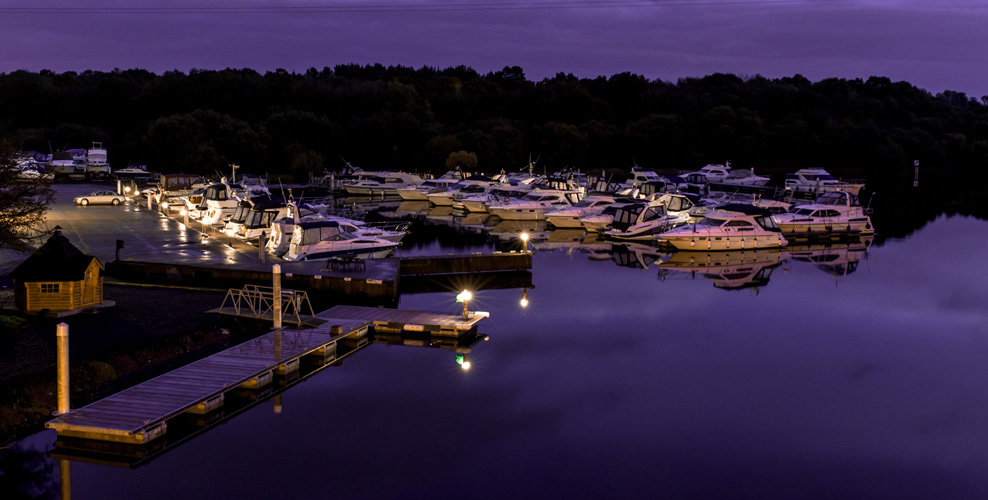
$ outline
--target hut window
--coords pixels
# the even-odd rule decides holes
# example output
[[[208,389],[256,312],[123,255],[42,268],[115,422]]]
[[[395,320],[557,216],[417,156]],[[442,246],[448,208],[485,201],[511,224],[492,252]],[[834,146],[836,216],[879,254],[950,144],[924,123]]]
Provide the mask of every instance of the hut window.
[[[46,283],[41,285],[41,293],[59,293],[59,284],[55,283]]]

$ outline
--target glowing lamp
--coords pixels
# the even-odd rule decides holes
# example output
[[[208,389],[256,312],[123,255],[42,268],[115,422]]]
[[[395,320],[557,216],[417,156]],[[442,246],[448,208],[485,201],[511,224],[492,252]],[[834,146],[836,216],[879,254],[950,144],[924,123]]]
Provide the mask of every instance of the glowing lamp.
[[[471,291],[463,290],[463,292],[459,293],[456,297],[457,302],[463,302],[463,309],[462,316],[464,320],[468,319],[468,303],[472,297]]]

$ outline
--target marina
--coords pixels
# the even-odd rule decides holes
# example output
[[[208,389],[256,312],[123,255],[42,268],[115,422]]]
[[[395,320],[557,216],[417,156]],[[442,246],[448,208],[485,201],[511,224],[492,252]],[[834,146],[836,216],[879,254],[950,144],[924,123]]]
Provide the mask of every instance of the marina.
[[[209,483],[170,484],[169,477],[192,462],[206,474],[251,467],[258,456],[279,455],[286,449],[328,446],[355,465],[328,475],[333,481],[365,481],[361,493],[375,497],[428,494],[437,483],[426,479],[385,480],[355,467],[373,462],[365,447],[385,449],[403,461],[428,460],[406,472],[424,476],[437,465],[451,471],[464,461],[489,463],[500,471],[496,476],[444,474],[441,483],[506,496],[541,477],[533,470],[576,470],[588,480],[554,487],[555,493],[578,495],[583,491],[632,497],[652,483],[615,476],[613,464],[630,471],[659,470],[668,491],[689,491],[719,497],[733,491],[690,475],[696,466],[757,492],[772,479],[762,474],[737,475],[735,461],[766,460],[783,477],[814,481],[854,475],[846,468],[827,469],[817,454],[881,463],[886,448],[927,466],[959,447],[978,454],[978,446],[948,432],[928,439],[909,431],[913,423],[936,417],[934,408],[960,400],[960,425],[981,429],[979,386],[988,379],[973,343],[983,332],[983,315],[961,302],[944,310],[955,289],[976,297],[985,290],[971,277],[950,273],[944,265],[969,265],[981,220],[942,218],[903,241],[875,236],[791,241],[783,248],[676,251],[653,244],[612,240],[595,231],[547,229],[544,222],[479,220],[474,228],[458,227],[465,214],[440,222],[421,211],[412,216],[412,232],[396,257],[353,261],[283,262],[269,255],[262,263],[256,246],[216,233],[199,239],[176,213],[168,217],[131,202],[120,206],[74,206],[58,222],[87,251],[107,256],[107,272],[114,280],[157,283],[165,287],[203,286],[230,294],[268,293],[274,262],[281,266],[284,290],[311,295],[314,306],[286,310],[280,340],[274,331],[50,420],[49,430],[38,435],[46,459],[72,465],[72,494],[84,498],[107,492],[165,498]],[[304,473],[331,466],[331,457],[311,463],[287,457],[270,466],[289,495],[304,495],[311,486]],[[393,288],[376,308],[342,305],[330,289],[348,281],[353,286]],[[935,490],[942,482],[908,481],[910,468],[891,468],[889,481],[876,482],[892,493]],[[100,220],[74,220],[73,211],[99,210],[125,232],[119,260],[114,235],[91,237]],[[217,295],[213,312],[270,322],[270,303],[237,306]],[[469,309],[492,312],[465,322],[455,295],[467,287],[474,290]],[[947,252],[931,274],[903,275],[901,269],[929,269],[922,255]],[[958,461],[963,483],[979,489],[976,462]],[[937,391],[905,397],[916,384],[933,384]],[[223,493],[257,498],[246,486],[232,486]],[[153,254],[135,249],[158,238],[162,248]],[[354,288],[340,292],[360,302],[374,301]],[[264,478],[243,478],[253,488],[272,487]],[[956,361],[949,371],[935,360],[946,357]],[[590,474],[610,462],[606,478]],[[937,334],[946,330],[966,332],[974,337]],[[183,236],[196,244],[167,245]],[[857,490],[831,486],[834,495]],[[827,310],[808,321],[807,310]],[[452,429],[470,428],[469,439]],[[73,415],[92,420],[72,424]]]

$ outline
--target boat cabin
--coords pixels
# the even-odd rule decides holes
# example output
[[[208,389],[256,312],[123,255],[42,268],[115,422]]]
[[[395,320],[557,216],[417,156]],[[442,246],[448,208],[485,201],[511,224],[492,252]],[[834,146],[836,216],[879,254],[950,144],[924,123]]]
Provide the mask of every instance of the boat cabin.
[[[664,205],[642,203],[635,203],[623,206],[617,209],[612,224],[612,229],[619,231],[626,231],[629,227],[663,217],[667,214]]]

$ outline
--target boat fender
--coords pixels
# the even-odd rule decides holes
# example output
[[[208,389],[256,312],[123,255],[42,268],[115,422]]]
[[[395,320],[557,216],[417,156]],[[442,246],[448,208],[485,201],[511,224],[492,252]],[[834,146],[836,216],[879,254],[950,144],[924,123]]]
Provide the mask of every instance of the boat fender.
[[[691,240],[690,245],[692,247],[694,247],[696,244],[695,240]]]

